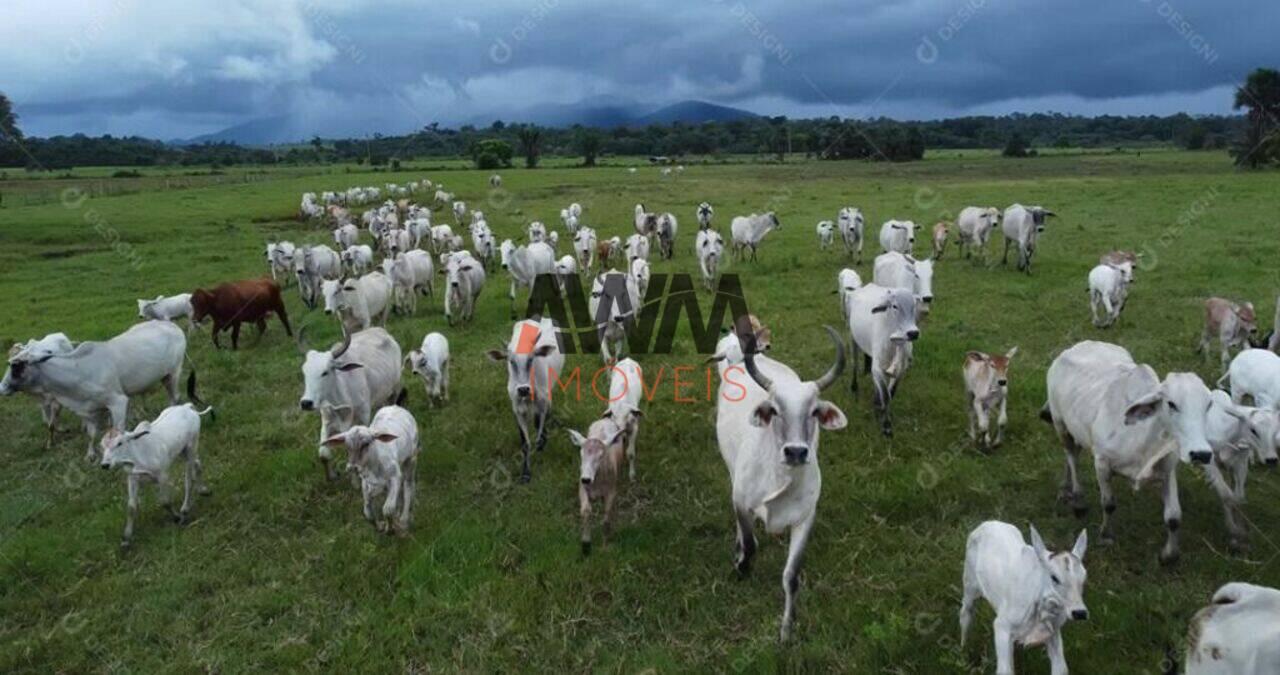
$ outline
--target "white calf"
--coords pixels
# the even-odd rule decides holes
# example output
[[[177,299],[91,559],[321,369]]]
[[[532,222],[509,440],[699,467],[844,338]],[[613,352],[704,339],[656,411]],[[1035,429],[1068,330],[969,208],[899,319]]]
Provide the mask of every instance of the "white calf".
[[[449,372],[450,354],[448,339],[440,332],[432,332],[424,337],[420,349],[411,351],[406,358],[411,367],[412,372],[423,380],[428,401],[434,404],[449,401]]]
[[[393,528],[401,534],[407,533],[410,522],[412,502],[416,488],[416,465],[420,449],[416,422],[411,413],[398,405],[390,405],[379,409],[368,426],[358,425],[325,440],[325,444],[331,448],[346,447],[348,454],[348,470],[355,470],[361,481],[364,517],[381,532],[388,532]],[[379,512],[374,511],[374,500],[383,494],[387,495]]]

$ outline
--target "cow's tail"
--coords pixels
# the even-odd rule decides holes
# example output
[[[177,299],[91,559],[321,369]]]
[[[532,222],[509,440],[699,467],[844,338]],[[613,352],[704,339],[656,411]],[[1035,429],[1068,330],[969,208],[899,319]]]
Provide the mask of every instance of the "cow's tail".
[[[190,401],[196,405],[206,409],[199,412],[199,415],[210,414],[212,420],[216,420],[216,414],[212,406],[208,404],[199,397],[197,393],[197,375],[194,365],[189,356],[185,357],[192,368],[187,381],[187,394]]]
[[[396,407],[404,407],[404,404],[407,400],[408,392],[407,388],[402,387],[396,398],[395,403]]]
[[[1053,419],[1051,411],[1047,401],[1042,407],[1039,412],[1039,417],[1044,421],[1049,424],[1053,424]]]
[[[1216,382],[1216,387],[1220,389],[1225,389],[1224,384],[1227,383],[1230,378],[1230,372],[1228,369]]]
[[[1162,662],[1163,670],[1163,675],[1179,675],[1180,672],[1178,660],[1178,655],[1175,649],[1172,645],[1166,644],[1165,649],[1165,657]]]

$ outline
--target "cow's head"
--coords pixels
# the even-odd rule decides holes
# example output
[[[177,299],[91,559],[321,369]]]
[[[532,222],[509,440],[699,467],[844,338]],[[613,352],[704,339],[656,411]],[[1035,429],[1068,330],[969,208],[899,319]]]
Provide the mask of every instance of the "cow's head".
[[[102,469],[113,469],[123,466],[128,467],[135,462],[138,441],[150,435],[152,427],[150,421],[141,421],[133,431],[121,432],[114,429],[108,431],[100,441],[101,457],[100,465]]]
[[[753,314],[746,314],[735,317],[733,332],[739,339],[740,344],[747,345],[754,345],[755,352],[763,352],[771,350],[771,331]]]
[[[1032,216],[1033,222],[1036,227],[1036,232],[1043,232],[1046,221],[1046,217],[1056,216],[1055,213],[1040,206],[1033,206],[1027,208]]]
[[[155,318],[153,309],[155,300],[151,300],[137,299],[138,311],[138,318],[145,319],[150,319]]]
[[[914,286],[914,294],[919,303],[918,308],[924,315],[929,313],[933,299],[932,286],[932,280],[934,269],[934,262],[932,258],[914,261],[915,277]]]
[[[508,370],[508,389],[519,400],[528,400],[534,397],[534,378],[533,371],[536,359],[548,357],[556,351],[558,345],[551,343],[539,344],[542,336],[540,325],[531,321],[524,321],[516,324],[511,341],[507,347],[489,350],[486,355],[493,362],[506,362]]]
[[[345,448],[347,452],[347,471],[363,469],[370,448],[374,442],[389,443],[394,441],[399,437],[395,434],[384,432],[375,432],[367,426],[357,424],[346,431],[332,436],[322,441],[325,446],[332,449]]]
[[[781,223],[775,212],[770,211],[765,214],[767,220],[771,225],[773,229],[780,230],[781,228]]]
[[[10,348],[8,366],[4,376],[0,383],[0,395],[7,396],[22,391],[30,390],[38,380],[39,365],[56,356],[52,352],[36,350],[32,344],[23,345],[15,344]]]
[[[901,343],[918,339],[920,332],[917,324],[916,313],[916,303],[913,293],[904,289],[887,289],[881,303],[871,309],[872,314],[884,314],[889,327],[888,336],[892,342]]]
[[[321,288],[324,301],[324,314],[342,313],[351,309],[351,297],[359,291],[354,278],[344,278],[339,280],[326,280],[322,282]]]
[[[743,345],[746,369],[751,378],[767,393],[767,398],[756,406],[750,417],[751,425],[769,430],[779,454],[778,461],[789,467],[798,467],[817,460],[816,456],[820,429],[837,430],[846,427],[847,419],[842,411],[833,403],[820,398],[819,393],[838,378],[845,365],[843,341],[837,332],[829,326],[824,326],[836,348],[836,358],[830,369],[814,381],[803,382],[786,379],[775,383],[758,368],[756,362],[757,346],[749,343]]]
[[[450,289],[461,289],[464,277],[468,275],[473,268],[473,264],[463,256],[451,264],[448,264],[445,269],[447,284]]]
[[[1054,553],[1049,551],[1037,530],[1032,525],[1030,531],[1032,546],[1036,558],[1044,573],[1039,600],[1039,620],[1056,625],[1065,620],[1088,620],[1089,612],[1083,600],[1083,592],[1087,574],[1083,561],[1087,547],[1087,530],[1082,530],[1078,536],[1071,551]]]
[[[1162,422],[1176,443],[1181,461],[1207,464],[1212,458],[1212,452],[1205,434],[1207,413],[1211,403],[1211,394],[1199,376],[1192,373],[1170,373],[1155,391],[1147,394],[1130,404],[1124,414],[1125,425],[1131,425],[1155,416]]]
[[[573,443],[580,448],[580,484],[589,485],[596,480],[601,466],[606,460],[607,451],[621,442],[625,430],[610,418],[602,418],[591,425],[588,436],[584,436],[575,430],[568,430]]]
[[[1236,314],[1240,323],[1240,329],[1252,337],[1258,333],[1256,313],[1252,302],[1244,302],[1236,307]]]
[[[192,292],[190,302],[192,309],[191,321],[194,323],[200,324],[203,320],[214,312],[216,301],[216,297],[214,293],[205,289],[197,289]]]
[[[1237,410],[1249,436],[1248,441],[1253,451],[1254,459],[1270,468],[1275,468],[1280,462],[1277,452],[1277,437],[1280,433],[1280,413],[1273,409],[1253,408],[1247,408],[1242,410],[1237,406]]]
[[[1008,378],[1008,370],[1011,360],[1019,350],[1016,345],[1003,355],[988,354],[976,351],[966,352],[964,370],[975,390],[975,394],[978,398],[985,399],[998,392],[1007,392]]]
[[[502,270],[510,269],[511,262],[517,247],[511,239],[506,239],[501,242],[499,250]]]
[[[310,411],[322,406],[331,405],[335,398],[336,381],[345,374],[365,367],[360,363],[346,358],[351,342],[351,337],[349,333],[342,342],[325,351],[305,350],[302,371],[304,379],[304,390],[300,402],[300,408],[305,411]],[[300,352],[303,348],[304,340],[303,335],[305,328],[298,333]]]

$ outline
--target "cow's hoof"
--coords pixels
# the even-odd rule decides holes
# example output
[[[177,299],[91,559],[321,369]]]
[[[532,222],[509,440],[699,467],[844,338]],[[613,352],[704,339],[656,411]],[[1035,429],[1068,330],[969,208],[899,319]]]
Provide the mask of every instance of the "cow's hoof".
[[[183,511],[174,515],[173,519],[175,523],[181,526],[186,526],[189,522],[189,512]]]
[[[589,556],[592,550],[592,543],[589,541],[581,541],[581,552],[584,557]]]
[[[1082,519],[1086,517],[1090,508],[1086,505],[1075,504],[1072,508],[1074,514],[1076,518]]]
[[[199,495],[204,496],[211,496],[214,492],[207,486],[200,486],[197,491]]]
[[[1232,537],[1229,541],[1228,545],[1230,553],[1237,555],[1242,555],[1247,553],[1249,546],[1246,538]]]
[[[531,474],[527,473],[522,473],[519,480],[520,483],[525,484],[529,483],[531,479]]]
[[[1178,562],[1180,555],[1179,551],[1176,550],[1171,552],[1162,551],[1159,557],[1160,564],[1164,566],[1170,566]]]
[[[127,538],[122,540],[120,544],[120,548],[121,552],[126,552],[132,549],[132,539]]]

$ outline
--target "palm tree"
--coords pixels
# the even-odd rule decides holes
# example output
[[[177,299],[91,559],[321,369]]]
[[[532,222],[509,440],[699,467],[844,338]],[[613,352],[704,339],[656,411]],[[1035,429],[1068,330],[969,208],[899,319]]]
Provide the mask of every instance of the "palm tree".
[[[1274,145],[1268,139],[1273,129],[1280,127],[1280,71],[1260,67],[1250,74],[1245,84],[1236,91],[1233,109],[1247,108],[1245,135],[1233,151],[1237,165],[1254,168],[1275,158]]]
[[[525,154],[526,168],[536,168],[541,150],[540,146],[542,139],[542,130],[533,125],[523,125],[517,132],[517,137],[520,143],[522,152]]]

